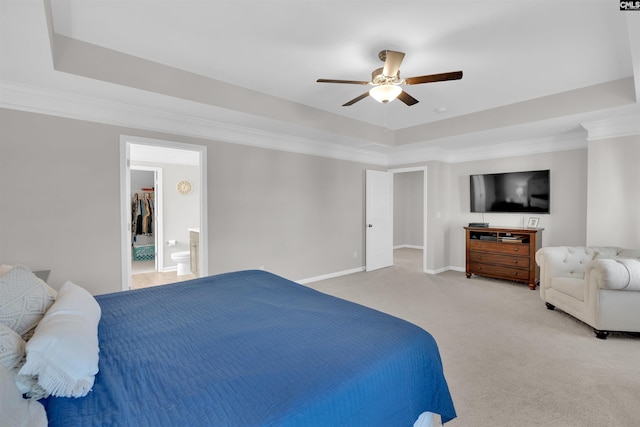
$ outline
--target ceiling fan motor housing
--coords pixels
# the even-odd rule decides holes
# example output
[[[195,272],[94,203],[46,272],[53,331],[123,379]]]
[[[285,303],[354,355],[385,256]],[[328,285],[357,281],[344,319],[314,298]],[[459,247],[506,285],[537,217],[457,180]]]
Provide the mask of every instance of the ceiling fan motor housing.
[[[371,84],[377,85],[382,84],[397,84],[401,83],[400,78],[400,71],[398,71],[395,76],[384,76],[382,67],[373,71],[371,75],[372,75]]]

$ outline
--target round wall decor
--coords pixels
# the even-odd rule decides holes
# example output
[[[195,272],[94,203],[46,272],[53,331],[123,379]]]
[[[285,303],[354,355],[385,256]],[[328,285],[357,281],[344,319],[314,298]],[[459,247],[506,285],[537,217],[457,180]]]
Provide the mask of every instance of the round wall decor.
[[[192,190],[192,186],[190,182],[185,180],[184,180],[177,182],[177,191],[181,194],[185,195],[190,193]]]

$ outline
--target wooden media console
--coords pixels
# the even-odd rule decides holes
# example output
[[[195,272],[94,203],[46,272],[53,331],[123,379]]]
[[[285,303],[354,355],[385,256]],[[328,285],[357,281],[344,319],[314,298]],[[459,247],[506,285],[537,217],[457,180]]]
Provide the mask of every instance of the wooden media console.
[[[475,227],[464,227],[466,231],[466,277],[470,278],[471,274],[526,283],[534,291],[539,281],[539,268],[535,262],[535,252],[541,247],[542,235],[542,228],[531,229],[527,228],[497,228]]]

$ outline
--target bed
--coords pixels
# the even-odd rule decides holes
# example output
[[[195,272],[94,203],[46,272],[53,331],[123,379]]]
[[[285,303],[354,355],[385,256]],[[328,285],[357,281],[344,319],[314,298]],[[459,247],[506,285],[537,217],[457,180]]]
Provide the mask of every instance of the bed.
[[[425,412],[440,414],[443,423],[453,419],[456,414],[444,375],[437,345],[431,335],[413,324],[371,309],[321,293],[265,271],[241,271],[151,288],[96,296],[102,312],[98,330],[100,347],[99,368],[92,390],[83,398],[50,397],[43,400],[51,427],[66,426],[320,426],[411,426]]]

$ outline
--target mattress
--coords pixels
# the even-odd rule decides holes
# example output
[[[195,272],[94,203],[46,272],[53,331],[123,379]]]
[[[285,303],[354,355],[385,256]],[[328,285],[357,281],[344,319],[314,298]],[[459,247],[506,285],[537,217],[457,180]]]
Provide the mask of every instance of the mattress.
[[[306,426],[359,426],[409,427],[425,411],[441,414],[443,423],[451,420],[456,414],[443,372],[439,351],[433,337],[421,328],[402,320],[357,304],[329,296],[264,271],[241,271],[157,287],[96,296],[103,312],[99,327],[100,356],[99,369],[93,389],[86,397],[75,399],[52,397],[44,401],[50,426]]]

